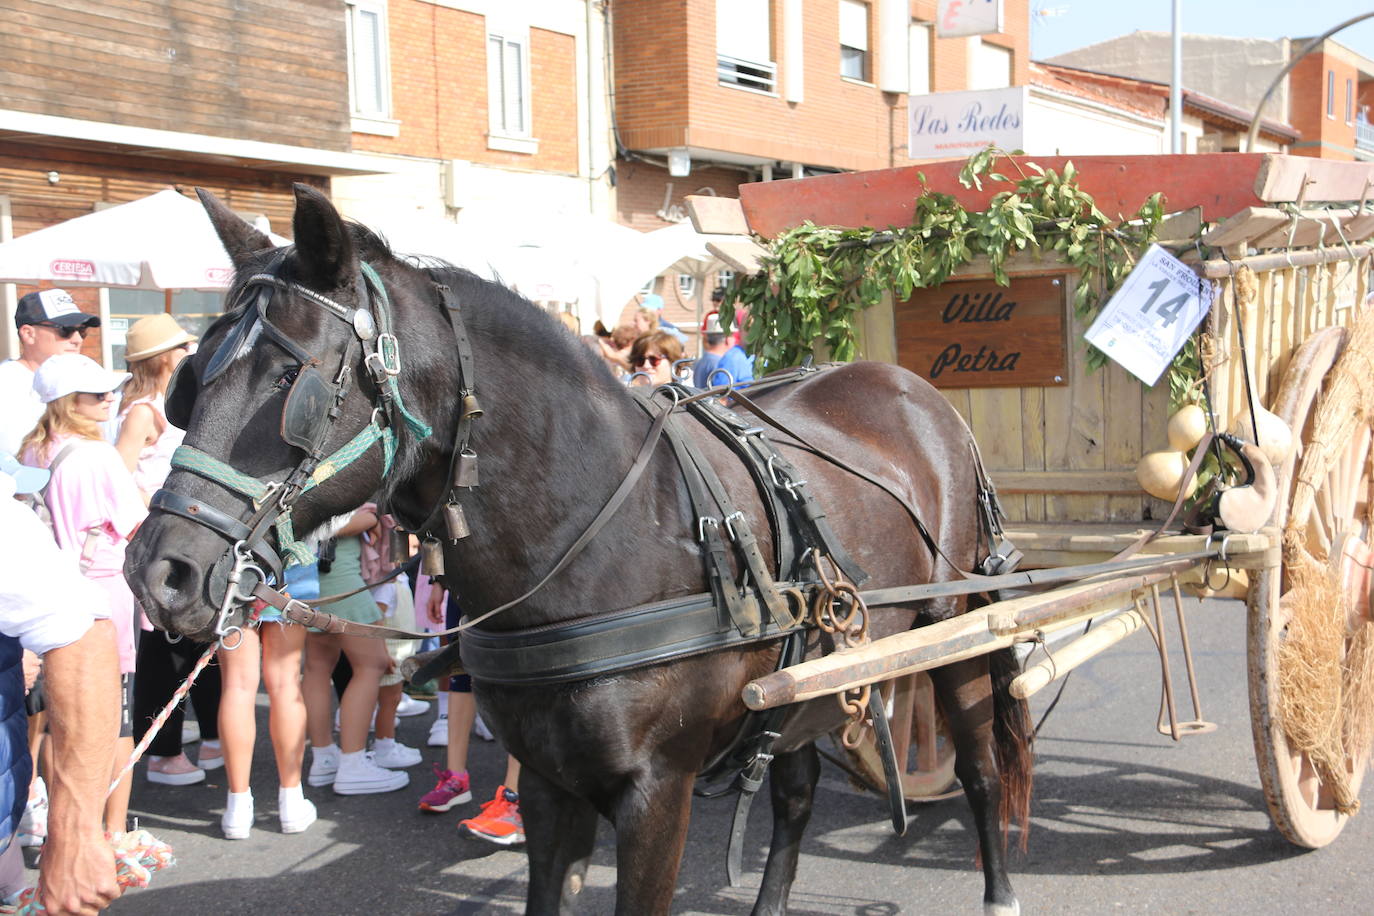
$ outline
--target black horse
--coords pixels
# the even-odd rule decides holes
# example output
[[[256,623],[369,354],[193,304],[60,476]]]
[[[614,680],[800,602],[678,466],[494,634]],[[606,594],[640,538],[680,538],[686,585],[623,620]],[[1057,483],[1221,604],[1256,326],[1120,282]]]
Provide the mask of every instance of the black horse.
[[[426,438],[399,426],[394,463],[385,475],[383,449],[375,446],[296,500],[289,513],[296,532],[309,532],[379,492],[403,525],[419,526],[447,497],[462,373],[441,284],[455,296],[470,341],[483,416],[472,422],[471,446],[480,457],[480,485],[465,493],[463,506],[472,535],[444,548],[448,579],[471,617],[527,591],[583,532],[629,470],[651,421],[596,356],[546,314],[510,290],[454,268],[423,267],[396,257],[372,231],[344,221],[321,192],[297,184],[293,247],[279,249],[207,193],[201,197],[238,271],[229,310],[207,333],[189,367],[201,382],[176,387],[189,418],[186,443],[251,477],[281,483],[305,454],[282,438],[283,404],[304,366],[333,381],[342,359],[351,378],[323,447],[334,450],[369,423],[382,393],[367,370],[352,327],[333,318],[375,308],[361,271],[370,264],[389,297],[400,354],[397,392],[410,412],[434,428]],[[668,913],[684,844],[695,775],[734,736],[745,713],[740,688],[776,666],[777,641],[699,655],[569,684],[513,687],[475,682],[480,712],[523,766],[519,785],[530,867],[528,913],[557,913],[580,889],[600,815],[613,823],[617,835],[618,914]],[[971,570],[977,563],[976,485],[967,429],[943,398],[920,378],[889,365],[861,363],[826,371],[759,396],[760,403],[816,445],[887,481],[913,505],[949,561]],[[530,627],[707,591],[693,514],[670,449],[663,442],[612,521],[547,587],[483,625],[495,630]],[[1018,913],[1005,864],[1006,825],[1029,810],[1030,764],[1026,710],[993,686],[1014,670],[1009,652],[962,661],[931,673],[958,752],[956,769],[977,821],[987,912]],[[213,637],[220,591],[206,587],[229,547],[225,537],[189,518],[188,500],[246,521],[255,512],[250,500],[201,475],[177,469],[164,487],[183,502],[156,505],[128,551],[126,576],[155,625],[202,640]],[[795,446],[780,447],[829,512],[830,524],[876,588],[950,579],[956,574],[925,547],[905,509],[888,493]],[[786,718],[770,774],[775,827],[755,913],[784,912],[820,767],[812,740],[839,724],[839,704],[828,698],[795,706]],[[698,442],[770,553],[763,505],[747,473],[714,436]],[[967,599],[953,598],[872,611],[870,635],[879,637],[965,612]],[[272,286],[268,330],[231,338],[262,286]]]

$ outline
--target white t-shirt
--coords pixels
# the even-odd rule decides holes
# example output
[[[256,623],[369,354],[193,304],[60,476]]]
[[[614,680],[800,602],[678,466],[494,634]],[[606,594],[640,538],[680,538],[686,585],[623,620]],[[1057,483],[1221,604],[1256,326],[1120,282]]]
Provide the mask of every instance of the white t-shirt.
[[[34,428],[45,409],[33,387],[34,372],[17,360],[10,359],[0,362],[0,448],[14,456],[18,456],[22,440]]]
[[[28,507],[14,499],[14,478],[0,473],[0,632],[19,639],[23,647],[40,655],[75,642],[85,635],[95,620],[109,617],[108,603],[103,592],[80,572],[75,557],[59,549],[51,533]]]

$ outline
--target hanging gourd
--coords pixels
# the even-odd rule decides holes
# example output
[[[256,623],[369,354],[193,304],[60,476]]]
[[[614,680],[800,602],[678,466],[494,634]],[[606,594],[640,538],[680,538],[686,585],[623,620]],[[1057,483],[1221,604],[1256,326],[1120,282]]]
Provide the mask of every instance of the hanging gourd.
[[[1207,431],[1207,423],[1206,414],[1200,406],[1195,404],[1188,404],[1175,413],[1168,421],[1167,432],[1169,443],[1173,450],[1183,452],[1189,451],[1199,443]]]
[[[1153,497],[1172,502],[1177,498],[1189,465],[1188,457],[1182,450],[1177,451],[1161,451],[1149,453],[1142,457],[1136,468],[1136,477],[1142,488]],[[1196,487],[1196,476],[1189,480],[1187,495],[1191,495]]]

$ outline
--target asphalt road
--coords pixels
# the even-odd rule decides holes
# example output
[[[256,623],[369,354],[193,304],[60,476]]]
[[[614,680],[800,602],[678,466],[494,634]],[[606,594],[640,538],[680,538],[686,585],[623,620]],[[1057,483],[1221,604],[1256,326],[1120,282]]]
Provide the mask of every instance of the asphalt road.
[[[1290,847],[1269,825],[1252,757],[1244,669],[1244,608],[1236,601],[1188,605],[1206,715],[1218,730],[1177,744],[1153,732],[1159,697],[1158,663],[1147,636],[1139,634],[1075,673],[1039,739],[1030,851],[1013,858],[1013,880],[1025,913],[1344,913],[1365,911],[1374,895],[1374,814],[1356,818],[1332,847],[1310,853]],[[175,846],[179,862],[145,890],[131,892],[110,910],[118,914],[248,913],[371,914],[455,914],[521,912],[526,880],[523,854],[466,839],[453,828],[464,814],[426,815],[415,810],[417,796],[430,788],[429,762],[441,757],[431,748],[410,789],[388,795],[340,798],[325,790],[307,790],[320,808],[320,821],[303,835],[284,836],[276,828],[274,776],[266,743],[265,697],[253,780],[259,800],[258,823],[249,841],[220,840],[217,824],[223,801],[222,775],[196,787],[166,788],[137,782],[132,808],[144,825]],[[913,807],[908,836],[894,837],[881,801],[851,789],[843,772],[826,764],[792,899],[793,914],[981,913],[981,876],[974,868],[974,833],[963,799]],[[722,860],[732,801],[698,800],[673,912],[704,914],[747,914],[757,889],[768,835],[766,789],[751,818],[745,887],[728,888]],[[579,913],[610,913],[614,907],[614,868],[610,829],[604,826]],[[491,795],[504,766],[499,748],[474,742],[475,804]],[[403,720],[402,740],[422,745],[430,716]]]

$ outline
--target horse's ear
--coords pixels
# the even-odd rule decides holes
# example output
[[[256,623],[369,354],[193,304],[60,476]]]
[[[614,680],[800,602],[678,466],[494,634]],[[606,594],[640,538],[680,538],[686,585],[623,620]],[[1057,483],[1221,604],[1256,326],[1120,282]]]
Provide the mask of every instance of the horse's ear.
[[[233,264],[240,269],[257,252],[275,247],[270,237],[245,221],[209,191],[198,187],[196,192]]]
[[[294,240],[297,253],[297,269],[301,274],[300,279],[315,289],[333,289],[341,285],[357,271],[353,239],[340,215],[326,196],[315,188],[301,182],[293,185],[296,201],[296,207],[293,219]]]

